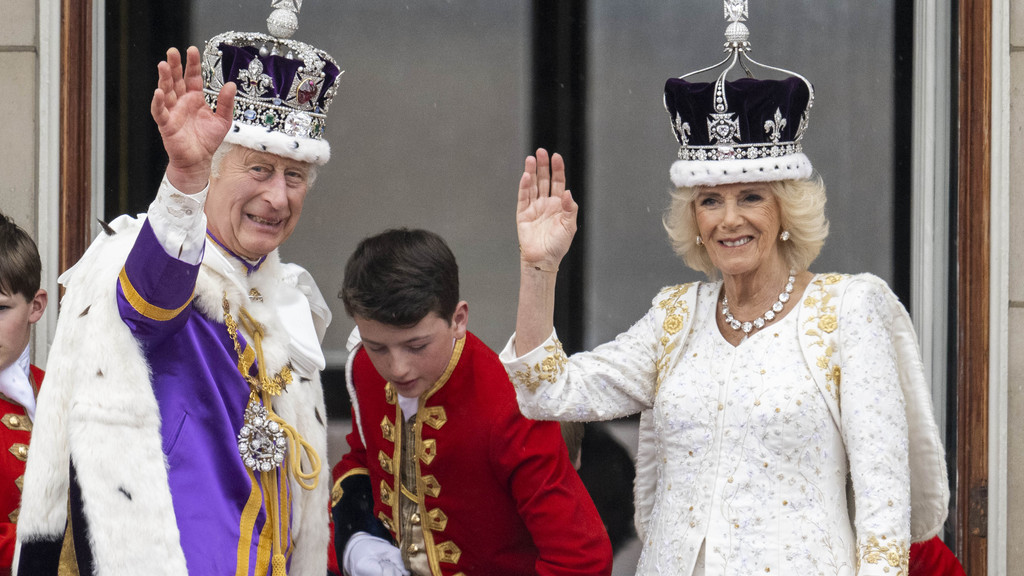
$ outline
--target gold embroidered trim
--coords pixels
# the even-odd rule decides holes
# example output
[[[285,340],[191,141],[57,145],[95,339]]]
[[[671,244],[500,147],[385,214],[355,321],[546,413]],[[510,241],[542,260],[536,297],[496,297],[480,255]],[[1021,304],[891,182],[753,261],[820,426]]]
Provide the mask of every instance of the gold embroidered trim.
[[[428,512],[428,518],[427,527],[432,530],[439,531],[444,531],[447,525],[448,517],[440,508],[436,508]]]
[[[814,279],[808,289],[808,295],[804,298],[803,305],[813,311],[804,322],[806,334],[814,339],[811,344],[821,348],[822,354],[816,358],[816,367],[824,373],[825,387],[835,400],[839,400],[841,380],[841,367],[832,359],[837,348],[835,332],[838,326],[836,305],[831,303],[833,295],[827,287],[839,283],[844,276],[837,274],[830,274]]]
[[[690,312],[685,296],[696,283],[688,283],[670,288],[666,298],[658,303],[658,307],[666,311],[666,316],[662,324],[663,334],[660,340],[662,351],[656,362],[657,375],[655,389],[656,396],[664,379],[669,373],[669,364],[672,354],[680,343],[680,339],[672,337],[684,327],[689,320]]]
[[[882,564],[884,572],[891,573],[890,568],[898,569],[892,576],[907,576],[909,572],[909,548],[905,542],[891,543],[886,541],[886,537],[882,535],[880,542],[878,537],[873,535],[868,538],[866,543],[860,546],[860,555],[858,561],[858,572],[861,563],[874,564]]]
[[[514,384],[527,390],[532,393],[544,382],[553,383],[564,371],[568,361],[563,349],[562,343],[554,337],[554,343],[543,348],[549,353],[543,360],[532,367],[528,366],[523,370],[514,372],[511,377]]]
[[[389,475],[393,475],[394,471],[392,458],[387,455],[384,451],[379,451],[378,458],[381,466],[385,473]]]
[[[397,401],[397,394],[393,386],[389,381],[385,385],[385,398],[386,402],[390,405],[395,405]]]
[[[131,283],[127,275],[126,269],[123,266],[119,276],[119,282],[126,299],[129,304],[141,315],[147,318],[158,321],[168,321],[176,317],[186,308],[190,305],[195,295],[194,291],[183,305],[175,309],[167,309],[156,306],[146,301],[137,291]]]
[[[21,475],[15,480],[15,484],[19,491],[23,491],[24,481],[24,475]]]
[[[440,430],[447,421],[446,413],[443,407],[439,406],[434,406],[421,410],[418,414],[421,416],[417,419],[428,425],[436,430]]]
[[[16,508],[14,511],[10,513],[8,517],[11,523],[16,524],[17,524],[20,513],[20,507]]]
[[[32,432],[32,424],[30,419],[26,415],[10,414],[5,414],[0,420],[8,429],[16,431],[23,431]]]
[[[426,401],[442,388],[447,382],[457,366],[461,356],[467,338],[464,336],[455,342],[451,356],[445,370],[436,382],[425,392],[420,397],[418,404],[418,410],[425,408]]]
[[[435,498],[439,496],[441,490],[441,486],[434,475],[427,475],[420,478],[420,492]]]
[[[392,527],[393,521],[388,515],[383,512],[378,513],[378,518],[382,523],[389,531],[393,531]]]
[[[411,501],[418,504],[421,500],[416,494],[411,491],[403,484],[400,488],[401,494]]]
[[[346,479],[352,476],[357,475],[369,475],[369,471],[368,468],[362,467],[358,467],[350,470],[346,472],[341,476],[337,480],[336,484],[339,484]]]
[[[385,416],[380,424],[383,437],[390,442],[395,443],[395,428],[389,419]]]
[[[72,499],[68,498],[67,512],[66,516],[67,520],[60,553],[57,570],[58,574],[64,576],[80,576],[77,558],[75,551],[73,534],[75,526],[72,525],[72,515],[70,509]]]
[[[343,488],[341,486],[341,478],[339,478],[332,487],[331,494],[331,506],[332,508],[337,505],[340,500],[343,496],[344,492]]]
[[[390,487],[383,479],[380,483],[380,498],[383,504],[387,506],[392,506],[394,501],[393,500],[393,493]]]
[[[437,445],[435,439],[422,439],[422,448],[419,457],[422,462],[428,465],[431,464],[434,459],[437,455]]]
[[[27,460],[28,454],[28,445],[20,443],[15,443],[10,446],[9,451],[19,460],[23,462]]]
[[[438,557],[439,561],[452,564],[457,564],[461,556],[461,550],[455,543],[449,540],[435,546],[435,551]]]

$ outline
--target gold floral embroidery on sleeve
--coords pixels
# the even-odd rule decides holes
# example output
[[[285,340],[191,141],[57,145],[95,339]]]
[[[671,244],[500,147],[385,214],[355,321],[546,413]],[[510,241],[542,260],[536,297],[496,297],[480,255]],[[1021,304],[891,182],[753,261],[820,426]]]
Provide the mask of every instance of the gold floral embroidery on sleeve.
[[[568,361],[561,343],[556,337],[552,343],[544,348],[548,354],[544,359],[532,366],[527,365],[525,369],[513,372],[511,378],[514,384],[527,390],[532,393],[544,382],[553,383],[564,371]]]
[[[843,276],[838,274],[830,274],[816,278],[808,288],[808,292],[803,301],[803,306],[813,310],[804,322],[806,329],[805,334],[813,338],[812,344],[821,348],[821,356],[817,356],[816,367],[823,371],[827,390],[832,395],[834,399],[838,400],[841,381],[841,367],[832,359],[836,349],[833,333],[837,330],[838,325],[836,305],[832,303],[833,294],[828,290],[827,286],[836,284],[842,280]]]
[[[674,337],[686,324],[690,314],[687,302],[684,297],[696,283],[688,283],[670,288],[665,298],[658,303],[658,307],[665,310],[666,315],[662,323],[663,333],[660,339],[661,353],[656,362],[657,375],[655,391],[656,395],[664,378],[668,373],[669,365],[672,353],[680,343],[680,339]]]
[[[860,546],[860,554],[858,560],[858,572],[860,564],[864,563],[876,565],[881,564],[884,572],[893,576],[907,576],[909,572],[909,548],[905,542],[892,543],[887,541],[884,535],[880,539],[873,535],[868,538],[867,542]]]

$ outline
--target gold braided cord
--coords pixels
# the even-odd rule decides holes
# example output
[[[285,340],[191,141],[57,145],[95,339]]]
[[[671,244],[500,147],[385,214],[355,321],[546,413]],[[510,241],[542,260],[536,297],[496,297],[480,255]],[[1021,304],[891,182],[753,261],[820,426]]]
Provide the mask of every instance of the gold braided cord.
[[[288,440],[289,446],[287,461],[288,467],[298,483],[304,489],[312,491],[318,486],[322,463],[321,459],[314,448],[305,440],[293,426],[286,422],[274,412],[269,399],[265,392],[264,403],[268,410],[268,417],[279,425]],[[311,471],[307,473],[302,471],[302,456],[304,452],[310,465]],[[301,451],[296,449],[301,447]]]
[[[255,378],[248,373],[252,363],[251,353],[247,354],[249,347],[243,351],[237,336],[238,326],[230,313],[230,307],[225,293],[222,304],[226,328],[233,343],[235,352],[239,359],[238,367],[240,372],[250,386],[260,391],[268,390],[272,395],[279,395],[283,390],[285,386],[291,383],[293,379],[290,366],[286,363],[272,379],[267,376],[261,343],[264,333],[263,325],[256,321],[243,306],[239,311],[239,318],[243,327],[253,338],[252,347],[255,351],[259,378]]]
[[[230,313],[230,306],[225,293],[222,304],[225,324],[239,360],[238,369],[250,386],[250,403],[261,400],[271,421],[276,422],[287,439],[288,446],[286,459],[283,464],[285,479],[290,473],[302,489],[313,491],[318,485],[323,462],[316,451],[294,427],[277,415],[273,408],[272,397],[281,394],[284,387],[293,381],[290,366],[286,364],[273,378],[268,378],[262,345],[264,326],[253,318],[246,308],[239,307],[239,322],[252,339],[251,346],[243,351],[237,336],[238,326]],[[277,472],[260,472],[261,480],[270,501],[267,505],[267,521],[272,528],[273,537],[272,576],[286,576],[287,560],[282,550],[281,500]],[[254,378],[249,373],[252,363],[251,350],[254,350],[258,376]],[[302,457],[304,453],[312,469],[308,473],[302,471]]]

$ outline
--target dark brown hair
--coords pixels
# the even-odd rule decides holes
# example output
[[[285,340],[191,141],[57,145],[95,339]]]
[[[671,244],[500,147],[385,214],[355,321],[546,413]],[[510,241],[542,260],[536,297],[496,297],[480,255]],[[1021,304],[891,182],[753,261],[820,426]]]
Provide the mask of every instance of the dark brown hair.
[[[458,268],[454,255],[441,237],[427,230],[401,228],[389,230],[361,241],[347,263],[340,296],[348,314],[399,327],[412,326],[432,312],[450,322],[459,301],[459,287]]]
[[[40,288],[41,278],[41,260],[35,243],[27,233],[4,214],[0,212],[0,292],[9,296],[20,294],[24,296],[27,301],[31,301]]]

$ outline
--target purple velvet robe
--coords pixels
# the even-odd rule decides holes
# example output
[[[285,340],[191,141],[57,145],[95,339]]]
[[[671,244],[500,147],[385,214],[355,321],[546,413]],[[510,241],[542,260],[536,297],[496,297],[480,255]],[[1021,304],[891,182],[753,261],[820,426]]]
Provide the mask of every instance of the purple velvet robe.
[[[190,574],[269,574],[271,529],[266,529],[267,505],[258,478],[245,467],[239,455],[237,436],[251,389],[239,371],[237,355],[222,318],[208,319],[190,304],[201,265],[191,265],[169,256],[158,241],[148,220],[144,223],[126,263],[117,288],[119,313],[142,346],[152,373],[152,385],[160,408],[163,449],[167,461],[169,484],[182,547]],[[279,479],[284,522],[290,521],[288,483]],[[290,542],[282,542],[283,553],[290,559]],[[245,274],[245,267],[239,261],[238,274]],[[239,344],[245,349],[243,335],[239,332]],[[254,362],[250,373],[255,376],[257,368]],[[268,571],[256,570],[265,565]]]

